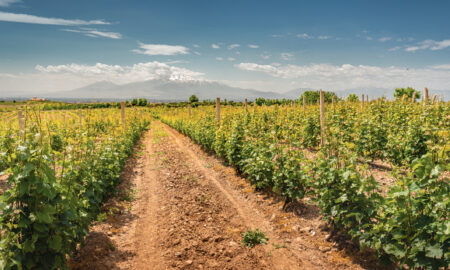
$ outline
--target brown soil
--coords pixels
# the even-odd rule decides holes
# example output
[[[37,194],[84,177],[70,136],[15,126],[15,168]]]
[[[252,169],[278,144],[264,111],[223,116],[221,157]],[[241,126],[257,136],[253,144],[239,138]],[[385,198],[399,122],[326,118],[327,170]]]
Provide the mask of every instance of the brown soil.
[[[111,199],[104,208],[109,218],[105,221],[94,224],[83,248],[79,249],[70,263],[71,269],[372,269],[377,268],[370,253],[362,255],[351,242],[331,236],[316,207],[304,201],[289,206],[292,211],[282,211],[283,201],[275,195],[257,192],[231,168],[223,165],[220,160],[207,154],[187,138],[170,128],[158,122],[152,122],[152,128],[137,148],[135,157],[131,158],[123,172],[119,195]],[[261,229],[269,239],[268,245],[258,245],[251,249],[241,246],[242,233],[255,228]]]

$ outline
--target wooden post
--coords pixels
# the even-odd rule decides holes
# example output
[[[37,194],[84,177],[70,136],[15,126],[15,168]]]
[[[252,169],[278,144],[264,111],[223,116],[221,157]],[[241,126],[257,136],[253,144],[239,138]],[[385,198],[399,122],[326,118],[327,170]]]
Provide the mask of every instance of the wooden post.
[[[364,98],[365,98],[364,94],[362,94],[361,103],[361,110],[364,110]]]
[[[191,105],[189,102],[188,107],[188,113],[190,119],[191,116]]]
[[[66,114],[67,113],[63,112],[63,120],[64,126],[66,123]]]
[[[124,102],[121,102],[121,120],[123,128],[125,129],[125,107]]]
[[[140,119],[142,119],[143,113],[142,109],[141,111],[140,109]]]
[[[24,123],[23,114],[21,110],[19,110],[18,112],[18,116],[19,130],[21,134],[24,130]]]
[[[369,103],[369,98],[367,94],[366,96],[366,101],[368,105]]]
[[[80,108],[79,110],[79,122],[80,128],[82,125],[82,112]]]
[[[245,100],[245,111],[248,112],[248,101],[246,97]]]
[[[428,93],[428,89],[429,88],[425,87],[423,93],[424,104],[428,104],[429,97]]]
[[[176,113],[178,116],[179,112],[179,107],[177,105],[176,109]]]
[[[220,98],[218,98],[220,97],[216,98],[216,119],[219,126],[220,124]]]
[[[414,91],[411,99],[411,103],[414,103],[415,101],[416,96],[416,92]]]
[[[321,146],[324,146],[324,141],[325,123],[325,118],[324,113],[325,115],[324,100],[324,93],[321,89],[320,92],[320,119],[321,137]]]
[[[436,101],[437,95],[435,94],[433,94],[432,103],[434,105]]]
[[[406,95],[403,95],[401,99],[402,102],[404,102],[406,98]]]
[[[104,123],[105,119],[105,115],[103,109],[102,111],[102,120]]]

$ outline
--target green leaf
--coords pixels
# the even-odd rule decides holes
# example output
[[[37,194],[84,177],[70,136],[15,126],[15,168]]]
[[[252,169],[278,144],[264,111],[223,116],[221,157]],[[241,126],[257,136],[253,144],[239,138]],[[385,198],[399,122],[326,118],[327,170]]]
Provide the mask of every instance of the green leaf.
[[[405,256],[406,252],[406,251],[404,248],[397,244],[388,244],[384,246],[383,249],[386,253],[391,254],[397,257],[397,258],[401,258]]]
[[[438,244],[436,244],[432,246],[428,246],[425,248],[426,254],[426,256],[432,258],[437,258],[437,259],[441,258],[443,254],[443,250],[442,250],[440,245]]]
[[[62,244],[62,238],[60,236],[56,235],[51,237],[50,237],[47,242],[50,248],[51,249],[58,252],[59,251],[61,250]]]

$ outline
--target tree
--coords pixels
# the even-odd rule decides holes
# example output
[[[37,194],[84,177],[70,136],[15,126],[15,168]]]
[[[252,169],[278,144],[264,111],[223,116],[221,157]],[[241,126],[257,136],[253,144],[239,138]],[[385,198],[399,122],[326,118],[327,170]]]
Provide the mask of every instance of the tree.
[[[136,105],[141,106],[146,106],[148,102],[147,99],[143,98],[141,98],[138,100],[138,104]]]
[[[255,104],[259,106],[263,105],[264,103],[265,105],[265,99],[263,98],[256,98],[255,100]]]
[[[357,102],[359,101],[359,97],[355,94],[351,94],[347,97],[347,101],[352,102]]]
[[[400,99],[404,96],[405,96],[408,98],[412,98],[414,92],[416,93],[415,95],[415,99],[419,99],[420,97],[420,92],[411,87],[406,87],[408,88],[396,88],[394,93],[394,97]]]
[[[200,101],[199,100],[197,96],[195,95],[191,95],[189,98],[189,102],[191,103],[195,103]]]
[[[300,97],[300,101],[303,102],[303,96],[305,96],[307,104],[312,103],[318,103],[320,98],[320,91],[305,91]],[[332,102],[333,97],[334,97],[336,101],[340,100],[334,92],[328,92],[324,91],[324,96],[325,102]]]
[[[138,100],[137,99],[133,99],[131,103],[132,106],[136,106],[138,104]]]

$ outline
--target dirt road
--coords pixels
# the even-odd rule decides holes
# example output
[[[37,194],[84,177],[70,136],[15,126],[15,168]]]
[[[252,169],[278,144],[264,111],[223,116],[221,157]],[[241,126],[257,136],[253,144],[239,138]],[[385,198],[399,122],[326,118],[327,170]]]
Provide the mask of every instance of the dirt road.
[[[94,225],[84,247],[79,250],[70,263],[71,269],[359,269],[370,268],[371,262],[349,245],[333,242],[315,207],[304,202],[294,207],[294,211],[286,212],[281,209],[283,202],[278,198],[269,194],[255,192],[247,182],[236,174],[233,169],[223,165],[220,160],[204,152],[187,138],[165,125],[158,122],[152,122],[152,127],[136,149],[135,157],[130,159],[122,175],[122,183],[119,188],[119,194],[110,200],[104,207],[105,215]],[[269,239],[268,245],[258,245],[251,249],[241,246],[242,233],[257,228],[264,232]]]

